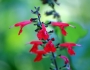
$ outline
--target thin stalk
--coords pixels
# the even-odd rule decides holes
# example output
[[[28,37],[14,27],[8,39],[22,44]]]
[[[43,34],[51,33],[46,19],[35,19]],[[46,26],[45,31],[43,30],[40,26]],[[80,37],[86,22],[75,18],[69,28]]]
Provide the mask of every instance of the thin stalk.
[[[56,61],[54,53],[52,51],[52,55],[54,63],[56,70],[58,70],[57,62]],[[38,20],[39,24],[40,22],[39,26],[41,26],[42,22],[41,24],[39,12],[37,12]],[[48,40],[47,39],[47,41],[48,41]]]
[[[54,64],[56,68],[56,70],[58,70],[57,62],[56,61],[54,53],[52,51],[52,55],[54,62]]]
[[[38,14],[38,19],[41,25],[40,17]]]
[[[41,25],[42,24],[40,20],[40,16],[41,17],[39,13],[40,12],[37,12],[38,20],[38,21],[40,24]]]

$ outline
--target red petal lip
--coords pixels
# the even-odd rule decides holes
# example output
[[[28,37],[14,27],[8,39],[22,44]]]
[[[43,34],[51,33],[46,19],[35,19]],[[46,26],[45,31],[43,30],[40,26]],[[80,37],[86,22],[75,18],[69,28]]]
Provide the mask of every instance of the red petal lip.
[[[19,31],[18,35],[20,35],[22,32],[22,30],[23,32],[22,27]]]
[[[75,55],[75,51],[74,53],[73,49],[68,49],[68,53],[71,55]]]
[[[30,43],[30,44],[34,44],[31,49],[30,52],[36,53],[36,52],[38,49],[38,45],[44,44],[40,41],[33,41],[31,42]]]
[[[30,50],[30,52],[35,53],[36,53],[36,52],[38,49],[38,45],[34,44]]]
[[[35,57],[34,62],[36,62],[42,60],[42,55],[37,54],[36,59]]]
[[[61,29],[62,34],[65,36],[67,35],[67,32],[63,29]]]
[[[37,50],[36,53],[37,55],[35,59],[34,58],[34,62],[42,60],[43,53],[44,54],[45,54],[47,53],[43,50]]]

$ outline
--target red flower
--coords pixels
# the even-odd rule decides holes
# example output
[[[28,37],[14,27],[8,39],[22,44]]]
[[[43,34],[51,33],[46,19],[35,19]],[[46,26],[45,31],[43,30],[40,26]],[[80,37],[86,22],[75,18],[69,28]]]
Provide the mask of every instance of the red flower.
[[[42,29],[38,31],[37,36],[39,39],[40,40],[45,39],[43,40],[47,40],[49,37],[49,35],[47,31],[46,32],[46,28],[43,22],[42,24]]]
[[[54,26],[58,26],[61,30],[62,33],[65,37],[67,34],[67,33],[64,28],[70,26],[74,28],[75,28],[75,27],[67,23],[59,22],[52,22],[53,27]]]
[[[46,52],[55,52],[56,50],[56,49],[53,43],[52,44],[52,40],[49,40],[44,49]]]
[[[36,52],[38,49],[38,45],[44,44],[40,41],[33,41],[29,43],[34,45],[32,47],[30,50],[30,52],[36,53]]]
[[[13,25],[15,26],[13,27],[19,27],[20,25],[20,29],[18,35],[20,35],[21,34],[23,30],[22,30],[24,26],[25,26],[32,23],[35,19],[36,21],[36,18],[31,18],[30,20],[26,20],[21,22],[19,22]],[[13,26],[9,27],[12,28]]]
[[[43,50],[37,50],[35,54],[37,54],[36,59],[35,57],[34,62],[42,60],[43,53],[44,54],[45,54],[47,53]]]
[[[69,59],[65,56],[61,55],[60,58],[62,58],[64,60],[65,64],[68,64],[69,63]]]
[[[73,49],[71,48],[74,46],[81,46],[81,45],[73,43],[63,43],[59,45],[62,47],[66,47],[68,49],[68,53],[71,55],[75,55],[75,53]]]

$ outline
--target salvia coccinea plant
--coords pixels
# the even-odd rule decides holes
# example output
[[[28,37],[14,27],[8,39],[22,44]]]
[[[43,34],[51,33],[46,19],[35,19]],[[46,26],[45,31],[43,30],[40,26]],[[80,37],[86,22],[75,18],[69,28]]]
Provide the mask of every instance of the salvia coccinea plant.
[[[36,56],[34,60],[34,62],[37,62],[42,60],[43,58],[43,56],[45,56],[49,54],[51,54],[52,57],[50,57],[51,61],[51,65],[52,63],[54,67],[51,66],[49,69],[52,70],[62,70],[64,68],[68,69],[66,70],[71,70],[69,61],[68,57],[63,55],[63,54],[56,55],[57,48],[62,48],[62,47],[67,49],[66,53],[70,54],[71,56],[74,55],[75,55],[75,53],[73,49],[73,47],[77,46],[81,46],[82,45],[71,42],[59,43],[56,45],[52,42],[56,40],[55,39],[54,37],[51,38],[50,36],[54,31],[55,30],[47,31],[47,28],[48,26],[59,27],[61,31],[61,34],[64,36],[66,36],[68,32],[65,30],[65,28],[70,26],[70,27],[74,28],[76,27],[72,25],[67,23],[68,22],[62,22],[60,18],[60,15],[55,11],[54,6],[55,4],[59,5],[60,4],[56,1],[58,0],[41,0],[43,4],[48,4],[52,9],[52,10],[47,12],[46,10],[45,14],[48,15],[46,16],[53,15],[53,17],[57,19],[57,22],[53,22],[53,21],[48,22],[47,24],[43,22],[40,20],[41,16],[40,12],[39,14],[40,7],[35,7],[35,10],[31,10],[31,13],[37,15],[37,18],[30,18],[30,20],[26,20],[21,22],[19,22],[10,27],[10,28],[15,27],[20,27],[20,29],[18,33],[19,36],[23,31],[23,27],[25,27],[27,25],[32,24],[32,22],[34,22],[34,26],[37,26],[35,30],[36,33],[37,31],[36,37],[37,35],[38,40],[34,40],[28,43],[29,44],[33,45],[32,46],[32,48],[28,51],[31,53],[36,54]],[[64,64],[61,68],[60,66],[58,67],[56,60],[57,56],[58,57],[61,59],[63,59],[64,63]],[[43,47],[42,51],[41,49],[40,51],[39,46]]]

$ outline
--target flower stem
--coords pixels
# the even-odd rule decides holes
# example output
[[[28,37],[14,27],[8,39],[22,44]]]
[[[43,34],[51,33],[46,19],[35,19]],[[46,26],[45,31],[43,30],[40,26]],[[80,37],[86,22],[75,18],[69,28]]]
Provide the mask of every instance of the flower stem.
[[[40,16],[41,15],[38,15],[38,19],[40,23],[41,26]]]
[[[55,55],[52,51],[52,56],[54,63],[55,66],[55,70],[59,70],[57,64]],[[39,26],[41,26],[42,22],[41,24],[40,17],[41,17],[39,12],[37,10],[38,22],[40,23]],[[47,39],[47,41],[48,41],[48,40]]]
[[[56,70],[58,70],[58,68],[57,64],[54,53],[52,51],[52,55],[55,67],[56,67]]]

